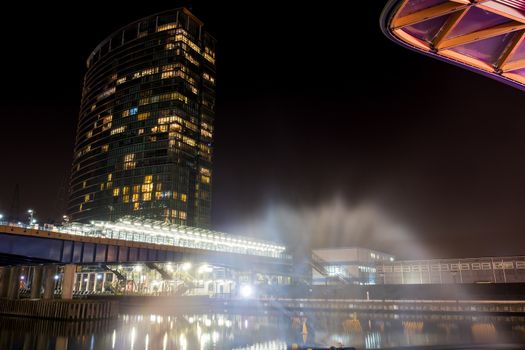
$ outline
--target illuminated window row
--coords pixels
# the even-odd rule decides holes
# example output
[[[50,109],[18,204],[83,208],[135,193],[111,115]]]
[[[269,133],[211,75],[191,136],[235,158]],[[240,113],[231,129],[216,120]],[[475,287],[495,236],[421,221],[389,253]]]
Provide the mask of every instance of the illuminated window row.
[[[213,128],[212,125],[209,124],[205,122],[201,122],[201,128],[206,130],[210,132],[213,132]]]
[[[193,87],[197,86],[197,82],[191,77],[187,74],[182,71],[178,70],[173,71],[172,69],[171,71],[167,71],[162,73],[161,75],[161,79],[165,79],[178,77],[184,80],[188,83]]]
[[[215,58],[215,53],[212,49],[207,46],[205,46],[205,53],[206,53],[212,57],[213,58]]]
[[[140,121],[146,120],[150,116],[150,112],[146,112],[142,113],[139,113],[137,116],[137,120]]]
[[[210,132],[206,130],[202,129],[200,130],[201,136],[206,137],[212,139],[213,136],[211,132]]]
[[[127,110],[124,110],[122,113],[122,117],[126,117],[134,115],[138,113],[138,107],[133,107]]]
[[[204,153],[207,154],[211,154],[211,148],[208,146],[204,144],[200,143],[199,145],[199,149]]]
[[[115,93],[116,89],[116,87],[112,87],[104,91],[96,97],[96,99],[97,101],[107,97]]]
[[[441,271],[443,272],[448,271],[459,271],[480,270],[484,270],[517,269],[525,269],[525,261],[506,261],[502,262],[490,262],[468,263],[458,263],[448,264],[444,263],[440,264],[420,265],[392,265],[378,266],[377,271],[380,272],[418,272]]]
[[[185,203],[187,202],[187,194],[178,194],[177,192],[167,191],[160,191],[159,183],[155,186],[158,190],[154,192],[143,192],[145,193],[149,193],[153,195],[157,200],[167,200],[171,199],[176,200],[180,200],[180,202]],[[128,203],[129,201],[129,186],[123,186],[122,191],[116,190],[113,191],[113,196],[118,197],[122,193],[123,202]],[[138,200],[139,193],[134,193],[137,195],[136,199]]]
[[[183,102],[187,105],[189,101],[188,97],[187,97],[182,94],[178,92],[170,92],[172,93],[167,93],[160,95],[144,98],[140,99],[139,104],[140,106],[150,104],[161,102],[174,100],[178,100]]]
[[[168,24],[164,24],[157,27],[157,32],[159,32],[173,29],[177,28],[177,24],[175,23],[166,23]]]
[[[214,58],[209,54],[205,52],[203,56],[204,56],[204,58],[210,62],[210,63],[215,64],[215,58]]]
[[[164,124],[170,124],[176,122],[180,124],[182,124],[184,121],[181,117],[177,116],[170,116],[166,117],[162,117],[158,118],[158,122],[157,122],[159,125]]]
[[[176,41],[180,41],[184,43],[190,47],[195,51],[198,53],[201,53],[201,48],[186,36],[188,35],[186,31],[180,28],[176,30],[176,34],[175,39]]]
[[[147,76],[155,74],[159,72],[159,68],[157,67],[151,67],[153,68],[148,68],[138,72],[133,73],[132,78],[132,79],[136,79]]]
[[[194,139],[187,136],[183,136],[183,142],[193,147],[195,147],[197,143],[196,142]]]
[[[124,164],[123,166],[124,170],[130,170],[135,168],[136,167],[135,154],[133,153],[131,154],[127,154],[125,155],[123,160]]]
[[[164,217],[169,218],[174,218],[172,219],[178,218],[182,220],[187,220],[187,215],[186,211],[170,209],[165,209],[164,212]]]
[[[177,55],[184,55],[185,59],[187,59],[189,62],[198,67],[200,66],[200,63],[189,53],[184,50],[180,50],[180,48],[177,52]]]
[[[98,128],[98,127],[106,125],[112,121],[112,115],[110,114],[109,114],[102,116],[103,115],[99,115],[97,121],[96,120],[92,128]]]
[[[177,76],[184,79],[193,85],[197,85],[196,81],[189,74],[193,73],[186,66],[181,63],[176,63],[167,65],[161,67],[160,70],[162,72],[161,77],[163,79]],[[132,73],[129,75],[129,79],[132,80],[138,79],[147,76],[159,73],[159,67],[151,67],[143,70]],[[117,80],[117,86],[127,81],[128,76],[124,76]],[[115,92],[115,87],[111,88],[112,92],[107,95]],[[173,72],[179,70],[187,74]]]
[[[214,78],[210,75],[207,73],[203,73],[203,78],[208,81],[214,85],[215,83],[215,78]]]
[[[127,128],[125,125],[117,128],[112,129],[110,133],[111,135],[120,134],[118,133],[123,133],[126,129]]]
[[[191,70],[185,65],[179,62],[175,63],[162,66],[162,72],[174,71],[179,70],[185,73],[189,74],[193,74],[192,70]]]

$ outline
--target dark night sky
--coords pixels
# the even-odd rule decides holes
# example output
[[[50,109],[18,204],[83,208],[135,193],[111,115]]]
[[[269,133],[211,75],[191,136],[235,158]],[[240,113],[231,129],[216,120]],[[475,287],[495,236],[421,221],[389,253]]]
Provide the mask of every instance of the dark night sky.
[[[335,1],[325,6],[285,6],[251,0],[242,6],[218,0],[210,4],[194,1],[193,12],[205,22],[209,31],[218,39],[218,76],[214,166],[213,219],[215,229],[256,234],[295,243],[300,235],[310,236],[312,246],[363,245],[387,250],[405,256],[466,256],[509,254],[525,254],[525,119],[521,111],[525,93],[472,73],[414,53],[393,44],[381,34],[378,23],[383,1],[357,3],[351,12]],[[147,2],[139,7],[131,3],[101,2],[95,6],[63,8],[47,2],[31,7],[21,2],[4,21],[0,104],[1,132],[0,212],[8,213],[16,183],[20,184],[21,209],[33,208],[44,222],[60,215],[56,197],[70,168],[85,60],[93,48],[111,32],[136,19],[186,3],[182,2]]]

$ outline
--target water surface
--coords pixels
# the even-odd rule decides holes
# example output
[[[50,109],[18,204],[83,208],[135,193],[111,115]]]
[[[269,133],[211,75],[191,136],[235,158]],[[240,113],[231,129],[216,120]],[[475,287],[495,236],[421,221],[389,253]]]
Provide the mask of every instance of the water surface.
[[[73,350],[82,349],[96,350],[115,349],[160,349],[164,350],[209,349],[250,349],[255,350],[284,349],[292,342],[326,346],[340,344],[361,349],[369,349],[408,346],[478,344],[485,343],[525,343],[525,317],[485,316],[481,317],[452,315],[379,314],[319,312],[311,313],[279,313],[264,311],[251,314],[211,313],[193,313],[161,315],[152,313],[120,315],[117,320],[85,322],[59,322],[14,318],[0,318],[0,350],[31,349]]]

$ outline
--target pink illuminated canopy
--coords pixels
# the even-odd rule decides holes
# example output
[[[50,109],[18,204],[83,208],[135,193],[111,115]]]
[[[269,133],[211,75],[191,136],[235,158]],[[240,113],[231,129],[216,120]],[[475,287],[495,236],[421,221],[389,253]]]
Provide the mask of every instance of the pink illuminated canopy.
[[[525,90],[525,0],[391,0],[388,4],[382,16],[383,31],[394,40],[413,49],[487,75]]]

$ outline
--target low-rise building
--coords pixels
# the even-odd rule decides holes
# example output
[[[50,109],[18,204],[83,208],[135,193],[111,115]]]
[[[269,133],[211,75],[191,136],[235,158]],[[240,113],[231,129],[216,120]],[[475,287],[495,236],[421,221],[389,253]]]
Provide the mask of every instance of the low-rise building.
[[[314,285],[334,284],[343,281],[344,283],[361,285],[372,284],[376,284],[376,268],[377,264],[390,263],[396,260],[393,255],[370,249],[358,247],[349,247],[347,248],[323,249],[317,249],[312,251],[312,281]]]
[[[312,251],[312,282],[316,285],[325,285],[341,283],[362,285],[379,284],[469,284],[492,283],[525,283],[525,256],[430,259],[422,260],[397,260],[394,255],[365,248],[353,247],[349,248],[319,249]]]

